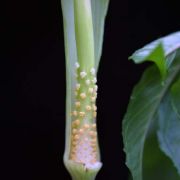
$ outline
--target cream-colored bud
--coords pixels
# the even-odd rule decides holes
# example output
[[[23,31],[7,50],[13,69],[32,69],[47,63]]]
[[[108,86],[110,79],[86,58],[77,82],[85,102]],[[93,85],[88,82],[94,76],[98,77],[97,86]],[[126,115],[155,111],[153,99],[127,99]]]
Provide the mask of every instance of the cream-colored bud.
[[[87,73],[85,71],[81,71],[83,72],[80,72],[80,76],[82,79],[87,76]]]
[[[80,120],[78,119],[74,121],[73,120],[73,125],[78,126],[80,124]]]
[[[87,105],[86,108],[87,111],[90,111],[92,109],[91,106]]]
[[[80,138],[79,135],[75,135],[74,138],[76,140],[78,140]]]
[[[77,111],[73,111],[72,115],[73,113],[73,116],[77,116],[78,114],[78,112]]]
[[[93,105],[93,110],[96,111],[97,110],[97,106],[95,105]]]
[[[91,101],[94,102],[95,102],[96,98],[97,97],[92,96],[94,97],[91,97]]]
[[[96,83],[97,81],[97,80],[95,76],[92,80],[93,83]]]
[[[94,88],[89,88],[88,91],[91,95],[92,94],[94,90],[92,89]]]
[[[85,112],[79,112],[79,116],[82,117],[84,117],[85,116]]]
[[[84,124],[84,128],[86,129],[90,128],[90,125],[88,124]]]
[[[90,80],[88,79],[84,82],[86,82],[86,85],[90,85]]]
[[[93,75],[95,75],[95,68],[91,68],[90,73]]]
[[[75,101],[75,105],[78,109],[81,105],[81,104],[78,100],[76,103]]]
[[[92,128],[96,128],[96,124],[94,122],[92,125]]]
[[[72,132],[74,134],[76,134],[77,133],[77,129],[73,129]]]
[[[86,98],[86,93],[81,93],[80,96],[83,100],[84,99]]]

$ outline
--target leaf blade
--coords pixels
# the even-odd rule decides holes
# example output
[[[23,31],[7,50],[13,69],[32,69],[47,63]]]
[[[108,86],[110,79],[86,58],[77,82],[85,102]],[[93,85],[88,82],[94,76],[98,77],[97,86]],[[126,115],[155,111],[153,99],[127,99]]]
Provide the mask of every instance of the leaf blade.
[[[164,99],[162,102],[158,111],[158,121],[159,123],[158,138],[161,150],[171,159],[177,169],[179,174],[180,174],[180,131],[179,132],[180,126],[180,120],[176,113],[173,109],[170,98],[169,93],[168,94]]]
[[[157,135],[156,130],[157,132],[157,128],[156,125],[154,129],[153,126],[149,133],[148,131],[148,136],[146,140],[144,151],[143,162],[143,176],[145,180],[159,179],[168,180],[172,179],[173,180],[179,180],[180,178],[171,160],[163,153],[159,147]],[[158,121],[157,123],[154,124],[158,124]]]
[[[161,82],[161,77],[157,69],[153,66],[147,69],[143,75],[140,81],[133,90],[132,97],[128,106],[128,109],[123,120],[123,133],[124,149],[126,153],[127,157],[126,163],[132,173],[134,180],[142,180],[142,166],[143,150],[146,136],[149,128],[154,119],[154,116],[164,96],[170,85],[173,81],[180,69],[180,64],[174,62],[174,66],[171,67],[169,75],[166,80],[163,86]],[[144,101],[146,103],[144,106]]]
[[[177,115],[180,119],[180,102],[179,104],[180,100],[180,92],[179,94],[180,90],[180,78],[178,78],[176,82],[172,85],[171,90],[171,100],[172,106],[174,110],[177,114]]]
[[[149,68],[145,71],[145,72],[142,78],[136,87],[134,88],[130,102],[128,106],[128,109],[125,116],[123,120],[123,132],[124,150],[126,153],[126,164],[129,168],[131,171],[133,178],[133,180],[142,180],[142,168],[143,150],[143,146],[145,141],[146,133],[146,129],[149,129],[145,126],[148,126],[146,122],[148,122],[149,123],[155,112],[154,106],[153,106],[151,101],[150,105],[146,106],[142,110],[138,112],[138,109],[141,109],[141,104],[138,103],[138,99],[142,99],[148,95],[143,94],[143,92],[146,87],[150,87],[155,84],[159,84],[160,80],[158,75],[158,79],[156,77],[156,81],[153,79],[147,81],[147,77],[148,78],[150,74],[158,74],[157,70],[154,66]],[[150,110],[151,108],[151,114],[149,118],[148,119],[144,119],[144,122],[138,121],[138,123],[136,119],[140,119],[141,120],[143,119],[142,112],[147,112],[149,108]],[[159,92],[162,88],[158,85],[157,88]],[[138,133],[133,130],[138,129]],[[137,159],[136,157],[138,157],[138,161]]]

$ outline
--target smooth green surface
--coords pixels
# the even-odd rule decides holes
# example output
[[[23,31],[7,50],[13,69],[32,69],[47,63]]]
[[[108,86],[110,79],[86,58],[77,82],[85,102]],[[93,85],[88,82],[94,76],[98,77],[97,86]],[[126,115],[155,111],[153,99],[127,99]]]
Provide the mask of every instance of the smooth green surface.
[[[94,67],[95,62],[94,51],[94,46],[93,27],[92,18],[91,5],[91,1],[89,0],[74,0],[74,7],[75,31],[76,43],[77,53],[78,59],[77,59],[80,65],[81,70],[88,72],[89,72],[92,67]]]
[[[172,160],[180,175],[180,120],[176,113],[173,109],[170,98],[169,93],[168,93],[161,103],[160,107],[158,111],[158,120],[159,124],[158,133],[158,137],[160,145],[160,147],[165,154]]]
[[[180,73],[178,77],[178,78],[173,85],[171,89],[171,101],[173,108],[173,109],[177,114],[177,115],[180,119]]]
[[[107,13],[109,2],[109,0],[91,0],[92,8],[93,23],[94,35],[94,43],[95,61],[95,68],[98,69],[99,64],[102,52],[103,38],[104,32],[105,18]]]
[[[94,179],[97,171],[100,169],[98,168],[95,170],[89,170],[84,173],[84,169],[80,166],[76,164],[72,164],[69,160],[70,147],[71,127],[71,122],[72,120],[70,114],[75,101],[74,92],[76,82],[75,73],[75,63],[78,59],[77,52],[75,32],[75,28],[74,7],[74,0],[61,0],[62,11],[63,15],[64,29],[65,53],[66,57],[66,138],[64,156],[64,162],[67,168],[73,177],[73,179],[79,179],[85,180]],[[97,72],[101,54],[103,40],[104,26],[105,18],[107,10],[109,0],[91,0],[92,6],[93,23],[94,44],[90,42],[91,49],[93,44],[94,55],[87,55],[91,58],[93,57],[95,61],[96,72]],[[87,56],[86,52],[81,52],[83,57]],[[85,64],[83,58],[80,63]],[[90,34],[90,40],[92,37]],[[92,49],[88,50],[92,52]],[[87,173],[88,177],[85,177]]]
[[[145,71],[139,83],[135,87],[132,93],[128,107],[123,122],[123,130],[124,150],[126,153],[126,163],[130,170],[132,174],[134,180],[142,180],[143,178],[142,173],[143,175],[143,156],[145,140],[148,133],[149,129],[156,119],[155,120],[155,116],[158,110],[163,99],[170,90],[171,85],[176,79],[179,74],[180,70],[180,63],[179,54],[176,52],[180,46],[180,33],[177,32],[153,42],[141,49],[135,52],[130,58],[134,60],[135,63],[139,63],[150,60],[149,57],[151,57],[151,61],[154,61],[156,65],[148,68]],[[167,62],[168,59],[171,62]],[[163,82],[161,81],[163,76]],[[166,116],[166,111],[164,113]],[[166,61],[165,63],[162,61]],[[162,123],[166,123],[165,121]]]
[[[160,150],[157,138],[156,131],[156,126],[154,129],[153,128],[149,134],[148,132],[148,137],[147,137],[144,150],[143,167],[143,174],[144,180],[180,180],[180,177],[179,177],[176,169],[175,169],[173,164],[169,158]]]
[[[180,32],[176,32],[164,37],[158,39],[152,42],[140,49],[134,52],[129,58],[130,59],[131,59],[136,63],[141,63],[148,60],[148,61],[152,61],[156,63],[163,77],[165,77],[167,73],[167,71],[173,61],[173,56],[175,52],[179,47],[180,49]]]
[[[65,143],[64,160],[66,166],[67,168],[67,163],[69,158],[70,148],[71,125],[71,116],[70,116],[74,102],[75,99],[74,94],[74,90],[76,82],[75,73],[75,69],[74,67],[77,60],[77,54],[75,37],[74,18],[74,9],[73,0],[61,0],[62,12],[63,16],[64,34],[65,47],[66,65],[66,139]]]

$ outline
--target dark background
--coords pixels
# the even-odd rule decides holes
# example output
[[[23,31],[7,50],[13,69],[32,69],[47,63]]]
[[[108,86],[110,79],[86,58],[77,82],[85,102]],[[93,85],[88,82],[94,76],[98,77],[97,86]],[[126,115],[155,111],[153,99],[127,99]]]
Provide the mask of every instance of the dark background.
[[[0,39],[1,46],[0,51],[0,75],[1,80],[0,91],[0,100],[1,104],[0,111],[0,147],[1,151],[0,158],[0,179],[5,180],[17,179],[20,180],[57,180],[61,179],[66,180],[71,180],[63,165],[62,158],[64,149],[65,107],[65,67],[63,34],[61,9],[59,0],[33,0],[29,1],[17,0],[9,0],[5,4],[1,4]],[[123,146],[121,132],[121,122],[127,106],[129,97],[133,87],[140,77],[146,65],[135,65],[130,61],[127,58],[131,53],[145,44],[159,37],[180,29],[180,25],[179,21],[180,17],[178,0],[149,0],[151,1],[137,0],[121,1],[111,0],[108,14],[106,24],[103,54],[98,75],[98,82],[99,88],[98,95],[98,122],[99,138],[101,149],[102,160],[104,165],[101,171],[97,176],[97,180],[127,180],[128,171],[125,165],[125,156],[123,152]]]

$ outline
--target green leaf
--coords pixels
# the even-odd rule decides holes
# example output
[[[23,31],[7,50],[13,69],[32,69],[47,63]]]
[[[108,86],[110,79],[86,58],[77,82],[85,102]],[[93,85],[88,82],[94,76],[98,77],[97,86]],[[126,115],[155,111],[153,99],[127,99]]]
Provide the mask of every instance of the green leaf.
[[[180,120],[176,113],[173,109],[170,98],[169,94],[168,93],[161,103],[160,107],[158,111],[158,119],[159,123],[158,138],[160,143],[160,147],[163,152],[172,160],[180,175]]]
[[[167,180],[180,180],[180,178],[171,160],[163,153],[159,147],[159,146],[156,134],[157,127],[154,127],[148,135],[146,141],[144,150],[143,163],[143,176],[145,180],[154,180],[158,179]]]
[[[102,51],[103,37],[104,31],[104,27],[105,19],[108,7],[109,1],[110,0],[91,0],[92,6],[93,23],[94,33],[95,53],[95,68],[98,69],[98,67]]]
[[[158,67],[160,71],[162,76],[165,77],[167,73],[167,71],[173,61],[174,58],[172,58],[172,53],[176,53],[175,52],[179,47],[180,49],[180,32],[176,32],[164,37],[158,39],[154,41],[140,49],[134,52],[132,56],[129,57],[129,59],[134,59],[132,60],[136,63],[141,63],[145,61],[153,61]]]
[[[171,89],[171,100],[174,111],[176,112],[179,118],[180,118],[180,78],[178,78],[178,79],[173,85]]]
[[[153,66],[147,69],[144,73],[139,83],[137,84],[132,93],[128,108],[123,121],[123,131],[124,149],[126,153],[127,158],[126,159],[126,163],[131,171],[134,180],[142,180],[142,168],[143,152],[146,136],[150,126],[153,122],[156,113],[162,100],[165,95],[171,84],[174,80],[180,69],[180,59],[176,59],[173,64],[169,70],[169,73],[162,86],[161,77],[157,68]]]

